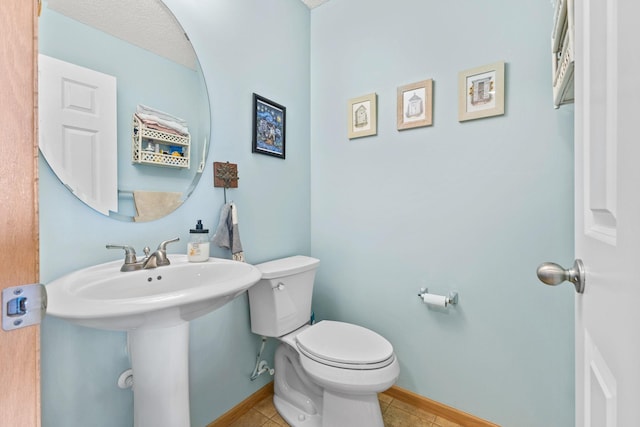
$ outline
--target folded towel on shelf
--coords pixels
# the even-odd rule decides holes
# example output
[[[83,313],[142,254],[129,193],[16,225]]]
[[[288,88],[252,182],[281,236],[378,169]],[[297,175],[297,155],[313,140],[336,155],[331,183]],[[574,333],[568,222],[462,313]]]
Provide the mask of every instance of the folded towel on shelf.
[[[226,203],[221,209],[219,222],[212,240],[213,243],[220,247],[231,250],[233,259],[239,261],[244,261],[244,256],[242,246],[240,239],[238,223],[237,207],[232,203]]]
[[[134,190],[133,195],[137,216],[133,217],[135,222],[141,222],[150,221],[161,218],[177,209],[182,203],[182,193],[178,192],[166,192],[140,191]]]
[[[184,120],[173,115],[153,108],[142,104],[137,104],[137,112],[143,114],[151,115],[167,121],[172,121],[187,127],[187,122]]]
[[[137,113],[135,115],[147,128],[161,131],[163,132],[181,136],[186,136],[187,134],[170,127],[164,125],[159,123],[155,120],[147,118],[148,119],[144,119],[141,114]]]
[[[187,135],[189,133],[187,121],[165,112],[140,104],[138,104],[136,110],[136,115],[146,124],[150,124],[161,125],[167,128],[172,129],[183,135]]]

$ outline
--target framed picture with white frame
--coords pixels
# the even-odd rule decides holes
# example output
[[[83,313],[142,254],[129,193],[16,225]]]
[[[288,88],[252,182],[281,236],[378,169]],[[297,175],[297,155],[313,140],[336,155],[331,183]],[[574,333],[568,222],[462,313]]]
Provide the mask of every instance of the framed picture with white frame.
[[[503,115],[505,111],[505,96],[504,91],[505,83],[505,63],[502,61],[459,72],[458,80],[459,92],[458,98],[459,100],[459,111],[458,118],[459,122],[476,119],[500,115]]]
[[[348,138],[351,139],[374,135],[377,135],[377,93],[373,93],[352,99],[348,100]]]
[[[402,86],[397,88],[397,129],[402,130],[433,125],[432,124],[433,96],[432,94],[433,80],[430,79]]]

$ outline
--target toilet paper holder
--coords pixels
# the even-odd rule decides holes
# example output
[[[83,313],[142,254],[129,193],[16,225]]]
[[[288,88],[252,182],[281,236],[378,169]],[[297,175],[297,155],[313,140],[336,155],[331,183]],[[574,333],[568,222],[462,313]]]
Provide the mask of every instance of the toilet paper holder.
[[[451,291],[446,295],[448,296],[444,296],[445,300],[445,306],[450,305],[456,305],[458,302],[458,293],[455,291]],[[428,289],[429,288],[420,288],[420,292],[418,294],[419,298],[422,300],[425,294],[429,294]],[[431,295],[435,295],[437,294],[433,294]]]

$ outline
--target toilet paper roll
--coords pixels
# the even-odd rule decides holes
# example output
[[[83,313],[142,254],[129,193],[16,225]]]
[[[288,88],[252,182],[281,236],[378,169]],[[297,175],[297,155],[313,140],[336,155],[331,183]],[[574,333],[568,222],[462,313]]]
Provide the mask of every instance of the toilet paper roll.
[[[426,293],[425,293],[421,295],[423,302],[430,305],[441,307],[447,307],[447,297],[445,296],[438,295]]]

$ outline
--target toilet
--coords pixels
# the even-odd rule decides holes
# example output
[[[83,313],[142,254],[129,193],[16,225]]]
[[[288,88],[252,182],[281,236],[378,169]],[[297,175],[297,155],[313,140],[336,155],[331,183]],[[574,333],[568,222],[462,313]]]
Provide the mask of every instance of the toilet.
[[[399,377],[399,365],[391,344],[382,336],[366,328],[348,323],[325,320],[311,324],[311,303],[315,274],[319,264],[319,259],[303,256],[292,256],[255,265],[262,273],[262,279],[248,290],[252,332],[261,336],[277,338],[280,342],[275,353],[274,404],[280,415],[293,427],[384,427],[377,394],[391,387]]]

